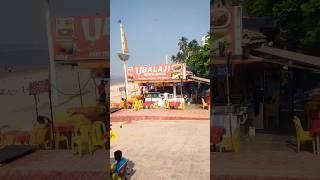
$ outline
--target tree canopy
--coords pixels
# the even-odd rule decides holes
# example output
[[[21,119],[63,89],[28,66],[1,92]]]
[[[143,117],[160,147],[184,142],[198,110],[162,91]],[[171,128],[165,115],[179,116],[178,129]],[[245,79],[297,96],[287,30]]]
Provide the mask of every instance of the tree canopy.
[[[292,50],[300,50],[305,53],[318,56],[320,55],[320,1],[318,0],[244,0],[244,8],[249,16],[270,16],[274,17],[277,21],[278,25],[282,32],[285,32],[286,36],[287,42],[292,45]]]
[[[175,55],[171,57],[171,61],[174,63],[184,63],[190,68],[196,71],[196,73],[200,76],[205,77],[209,77],[210,53],[210,37],[209,33],[205,36],[208,38],[203,46],[201,45],[195,40],[188,42],[188,39],[185,37],[181,37],[178,43],[179,48],[179,52]]]

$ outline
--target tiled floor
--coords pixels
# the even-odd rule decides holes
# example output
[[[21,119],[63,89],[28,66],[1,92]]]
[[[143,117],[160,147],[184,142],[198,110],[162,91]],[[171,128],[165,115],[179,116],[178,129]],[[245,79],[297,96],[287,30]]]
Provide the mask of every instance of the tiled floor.
[[[111,114],[111,121],[113,122],[117,122],[135,120],[209,120],[209,118],[210,114],[208,110],[196,109],[176,110],[156,109],[147,109],[136,111],[134,111],[130,109],[124,109]]]
[[[121,123],[117,122],[111,125],[118,136],[114,143],[111,146],[110,157],[113,158],[113,152],[117,150],[122,150],[124,156],[134,163],[134,169],[136,169],[136,173],[132,176],[132,180],[187,180],[210,179],[210,150],[209,139],[210,131],[209,120],[205,121],[180,121],[158,121],[152,120],[150,121],[135,121],[126,124],[122,124],[122,128],[120,128]]]
[[[257,134],[257,137],[242,137],[241,149],[239,153],[226,152],[222,153],[211,153],[211,178],[219,180],[222,179],[263,179],[320,179],[320,155],[316,155],[312,154],[312,145],[308,144],[304,147],[300,153],[295,152],[295,137],[261,134]]]
[[[48,180],[55,179],[89,179],[95,180],[106,179],[106,175],[107,155],[106,151],[102,150],[96,151],[93,156],[87,155],[82,157],[74,156],[73,157],[71,151],[59,150],[50,151],[48,150],[40,150],[26,156],[8,164],[0,168],[0,179],[8,179],[12,180],[19,179],[28,179],[37,180],[44,179]]]

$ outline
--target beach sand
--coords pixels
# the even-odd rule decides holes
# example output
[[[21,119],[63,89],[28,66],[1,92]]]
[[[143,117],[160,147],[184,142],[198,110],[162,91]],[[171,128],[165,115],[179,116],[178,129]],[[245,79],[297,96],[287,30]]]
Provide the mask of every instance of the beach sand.
[[[44,69],[39,71],[19,72],[15,73],[15,71],[4,76],[0,76],[0,119],[0,128],[4,126],[9,126],[5,129],[26,130],[31,130],[36,120],[36,112],[34,96],[29,95],[28,88],[30,83],[28,82],[48,79],[48,70]],[[77,70],[73,69],[69,66],[56,66],[57,78],[57,89],[59,90],[58,97],[59,102],[53,108],[54,113],[65,112],[68,107],[80,107],[81,103],[80,99],[79,93]],[[83,103],[95,105],[97,97],[99,96],[94,82],[90,75],[90,70],[79,70],[83,96]],[[48,93],[39,94],[39,103],[38,108],[39,115],[50,117],[50,106]],[[99,85],[99,80],[96,78],[96,84]]]
[[[119,83],[117,84],[112,84],[110,87],[110,102],[113,103],[119,103],[122,97],[124,98],[125,97],[125,93],[123,91],[122,94],[119,90],[120,87],[124,87],[126,85],[123,83]],[[128,94],[129,96],[136,95],[140,95],[140,89],[137,83],[128,82]]]

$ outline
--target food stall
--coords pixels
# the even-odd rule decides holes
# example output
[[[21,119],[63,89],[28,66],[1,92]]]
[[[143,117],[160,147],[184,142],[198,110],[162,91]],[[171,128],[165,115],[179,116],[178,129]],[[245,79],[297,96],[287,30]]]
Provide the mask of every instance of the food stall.
[[[137,83],[142,89],[145,98],[145,102],[157,102],[159,106],[164,106],[164,101],[168,99],[168,102],[176,102],[185,103],[185,97],[190,95],[190,84],[195,82],[193,80],[187,79],[186,74],[186,64],[160,64],[162,65],[146,66],[142,66],[128,67],[127,72],[129,81]]]

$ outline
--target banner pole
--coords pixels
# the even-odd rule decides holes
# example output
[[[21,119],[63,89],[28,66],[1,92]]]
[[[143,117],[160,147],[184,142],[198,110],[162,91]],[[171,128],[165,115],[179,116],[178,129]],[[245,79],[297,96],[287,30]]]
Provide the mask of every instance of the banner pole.
[[[34,97],[36,109],[36,115],[37,119],[39,115],[38,112],[38,106],[37,97],[35,93],[34,96]]]
[[[52,94],[53,101],[54,105],[58,105],[58,96],[57,91],[53,88],[56,87],[56,69],[54,59],[53,45],[51,28],[51,24],[50,9],[50,0],[46,0],[45,2],[46,6],[46,27],[48,42],[49,57],[50,71],[49,70],[50,76],[50,81],[51,85],[50,86]]]
[[[48,92],[50,105],[50,109],[51,123],[52,140],[52,149],[55,149],[55,133],[54,129],[55,131],[54,122],[53,113],[52,100],[52,96],[51,87],[50,83],[48,83],[49,89],[48,87]]]

